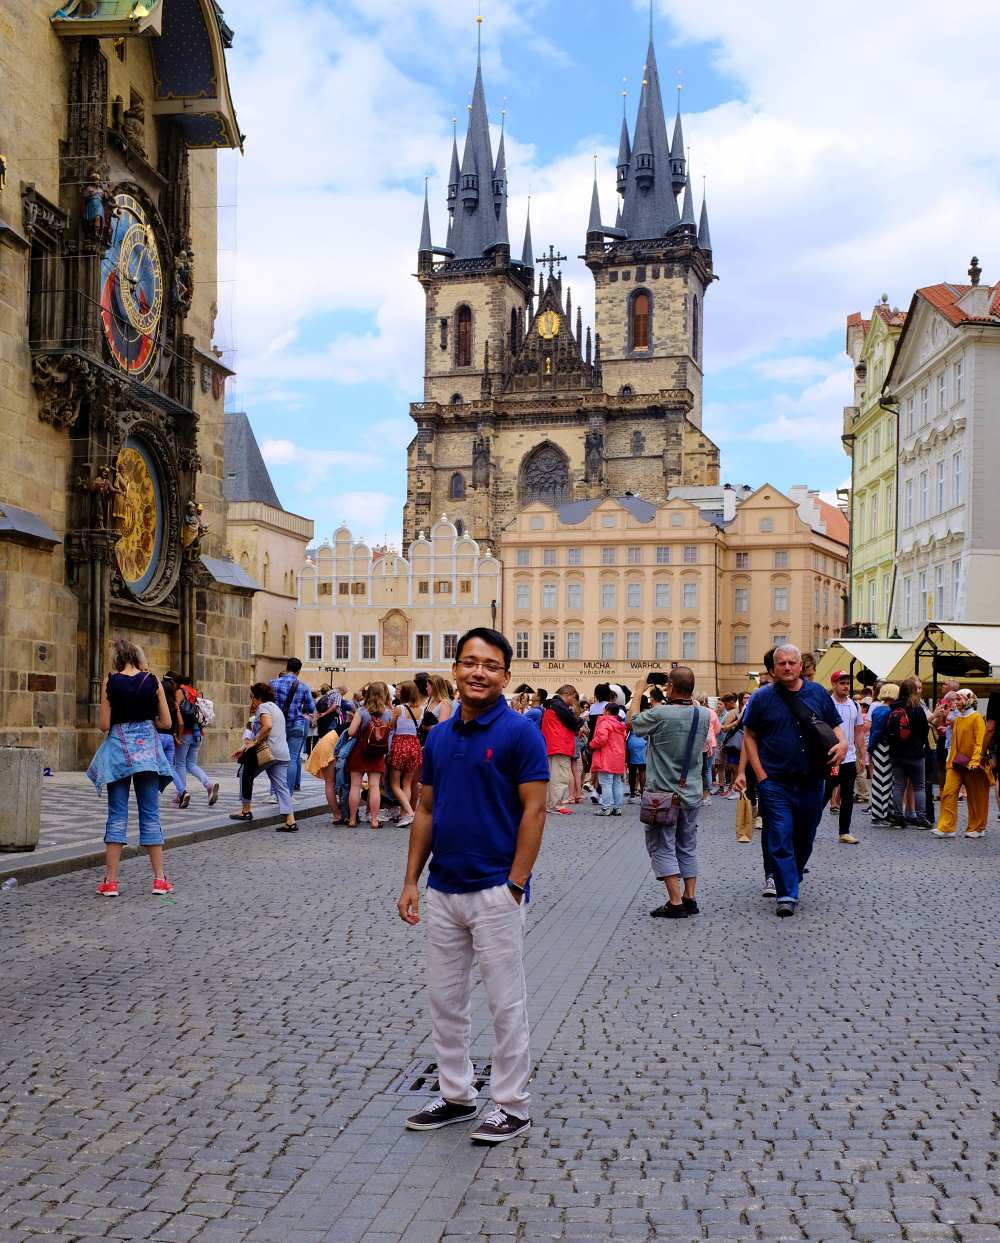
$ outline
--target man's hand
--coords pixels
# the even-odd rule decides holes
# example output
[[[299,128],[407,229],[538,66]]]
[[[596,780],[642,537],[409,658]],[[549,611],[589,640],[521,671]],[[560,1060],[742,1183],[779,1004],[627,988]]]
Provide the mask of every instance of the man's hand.
[[[745,793],[747,786],[746,773],[741,771],[742,772],[738,772],[732,783],[732,788],[741,794]]]
[[[413,926],[419,923],[419,910],[420,898],[418,884],[406,882],[403,887],[400,897],[397,903],[397,908],[401,919],[408,924]]]
[[[828,754],[828,762],[830,767],[838,765],[844,760],[849,748],[849,743],[845,740],[838,743],[831,747]]]

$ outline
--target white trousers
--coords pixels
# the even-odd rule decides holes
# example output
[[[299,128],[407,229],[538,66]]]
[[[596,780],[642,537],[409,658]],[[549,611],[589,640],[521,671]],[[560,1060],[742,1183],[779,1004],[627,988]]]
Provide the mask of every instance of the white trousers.
[[[530,1065],[526,986],[523,963],[525,902],[519,904],[506,884],[467,894],[450,894],[427,889],[427,943],[432,1036],[438,1062],[441,1096],[451,1103],[473,1103],[477,1097],[470,1058],[472,965],[477,957],[495,1029],[490,1086],[492,1099],[517,1117],[528,1117]]]

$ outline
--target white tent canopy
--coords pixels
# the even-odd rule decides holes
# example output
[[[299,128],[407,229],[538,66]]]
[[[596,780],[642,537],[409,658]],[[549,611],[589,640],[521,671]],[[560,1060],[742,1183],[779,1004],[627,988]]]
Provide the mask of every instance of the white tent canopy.
[[[993,667],[1000,667],[1000,625],[950,623],[936,623],[941,631],[958,644]]]
[[[833,673],[842,668],[850,670],[851,662],[855,662],[855,681],[862,670],[859,666],[869,669],[880,680],[886,679],[912,645],[907,640],[883,640],[842,638],[833,641],[817,665],[816,681],[826,685]]]

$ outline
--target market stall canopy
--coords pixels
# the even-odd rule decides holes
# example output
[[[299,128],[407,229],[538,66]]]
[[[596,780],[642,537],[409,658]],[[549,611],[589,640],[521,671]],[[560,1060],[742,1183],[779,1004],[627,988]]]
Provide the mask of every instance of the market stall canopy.
[[[858,682],[858,675],[864,668],[869,669],[879,680],[886,680],[899,666],[902,659],[911,647],[911,642],[903,640],[849,639],[845,638],[833,641],[818,663],[815,680],[824,685],[828,684],[833,673],[842,668],[850,669],[852,659],[855,664],[854,679]]]
[[[992,667],[1000,669],[1000,625],[949,623],[937,623],[938,629],[972,654],[981,658]]]

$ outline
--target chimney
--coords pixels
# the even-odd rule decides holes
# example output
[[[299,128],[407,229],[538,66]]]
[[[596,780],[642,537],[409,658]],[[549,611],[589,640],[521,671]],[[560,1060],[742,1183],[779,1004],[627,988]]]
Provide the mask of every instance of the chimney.
[[[736,493],[731,484],[725,483],[723,490],[723,521],[730,521],[735,517],[737,500],[736,499]]]

